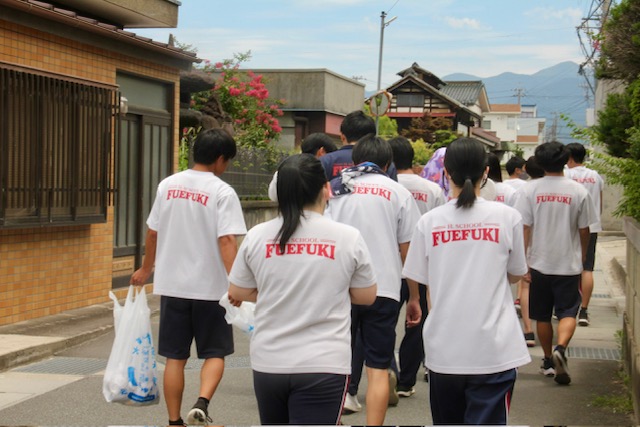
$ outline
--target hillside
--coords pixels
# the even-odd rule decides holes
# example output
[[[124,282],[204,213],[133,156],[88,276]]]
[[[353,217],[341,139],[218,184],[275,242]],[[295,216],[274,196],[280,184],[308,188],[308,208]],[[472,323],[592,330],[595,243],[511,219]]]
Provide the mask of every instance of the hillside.
[[[517,103],[517,93],[520,88],[521,104],[536,104],[538,108],[538,116],[547,118],[547,129],[552,125],[555,116],[562,113],[571,117],[577,124],[584,125],[586,121],[586,110],[588,104],[585,98],[585,79],[578,74],[578,64],[571,62],[563,62],[530,75],[506,72],[499,75],[487,78],[483,78],[463,73],[456,73],[442,77],[444,81],[481,80],[485,83],[490,103]],[[563,123],[559,118],[558,123],[558,136],[561,141],[570,142],[570,135]]]

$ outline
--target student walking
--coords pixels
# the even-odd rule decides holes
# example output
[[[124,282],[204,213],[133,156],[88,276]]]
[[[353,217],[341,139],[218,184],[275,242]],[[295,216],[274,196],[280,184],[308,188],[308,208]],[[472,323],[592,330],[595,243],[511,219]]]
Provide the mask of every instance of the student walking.
[[[506,424],[510,399],[516,379],[516,368],[531,361],[512,300],[510,285],[527,272],[523,243],[523,231],[520,213],[504,204],[487,201],[479,197],[481,183],[487,173],[484,148],[479,141],[469,138],[461,138],[449,144],[444,159],[445,173],[450,183],[452,199],[448,203],[429,212],[420,219],[413,236],[402,274],[428,286],[431,305],[423,332],[427,368],[429,373],[431,411],[434,424]]]
[[[170,425],[184,425],[180,412],[184,387],[184,368],[189,358],[192,341],[196,342],[198,358],[205,359],[201,369],[199,398],[188,414],[187,424],[204,424],[212,421],[208,413],[208,405],[223,375],[225,356],[232,354],[234,350],[232,330],[224,319],[225,311],[218,303],[228,288],[227,273],[231,267],[237,250],[236,235],[245,235],[246,229],[239,200],[233,189],[219,178],[236,153],[236,143],[226,131],[219,129],[201,131],[193,145],[194,168],[167,177],[159,184],[157,194],[147,222],[146,251],[142,266],[131,276],[131,284],[141,286],[147,281],[155,266],[154,293],[161,296],[160,324],[158,354],[167,358],[163,386]]]
[[[544,170],[545,176],[530,182],[521,188],[515,204],[523,218],[525,248],[528,252],[531,282],[530,287],[530,318],[536,321],[536,328],[544,356],[540,372],[545,375],[553,377],[558,384],[566,385],[571,382],[566,351],[576,327],[576,319],[581,301],[579,289],[580,278],[587,252],[589,239],[589,225],[594,223],[596,218],[592,202],[586,188],[563,175],[563,169],[569,157],[569,151],[563,143],[550,142],[538,146],[535,151],[535,161]],[[554,334],[551,318],[554,311],[558,319],[557,336],[557,345],[552,349]]]
[[[351,304],[370,305],[376,300],[376,281],[370,255],[365,242],[359,231],[353,227],[332,221],[323,214],[330,193],[324,171],[319,160],[307,153],[286,158],[278,169],[277,189],[279,217],[251,229],[243,241],[230,274],[229,298],[236,306],[242,301],[256,301],[254,332],[250,347],[255,392],[262,424],[339,424],[351,366],[351,341],[350,318]]]

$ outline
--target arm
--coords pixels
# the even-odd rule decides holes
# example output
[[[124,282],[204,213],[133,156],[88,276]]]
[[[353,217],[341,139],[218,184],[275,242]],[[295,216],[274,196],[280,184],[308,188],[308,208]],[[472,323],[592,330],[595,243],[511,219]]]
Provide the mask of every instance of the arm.
[[[157,231],[149,229],[147,232],[145,242],[145,253],[141,267],[133,273],[130,280],[130,284],[136,286],[143,286],[146,281],[147,281],[153,270],[155,263],[157,244]]]
[[[590,237],[590,234],[589,227],[584,227],[586,228],[580,228],[579,231],[581,246],[582,258],[582,262],[584,263],[586,259]]]
[[[406,312],[406,323],[407,327],[413,327],[419,325],[422,313],[420,302],[419,290],[418,286],[420,286],[416,281],[407,278],[406,280],[408,285],[409,293],[409,300],[407,301]],[[399,243],[399,248],[403,266],[409,249],[410,242]]]
[[[226,235],[218,238],[218,243],[223,263],[227,274],[229,274],[237,253],[237,243],[235,235]]]
[[[512,284],[516,283],[525,276],[519,275],[514,275],[510,273],[507,273],[508,280],[510,284]]]
[[[241,302],[245,301],[252,302],[256,302],[258,294],[257,288],[247,288],[239,287],[231,283],[228,290],[228,294],[230,302],[235,306],[239,306]]]
[[[377,285],[375,284],[365,288],[350,288],[349,292],[352,304],[361,305],[370,305],[374,303],[376,299],[377,291]]]

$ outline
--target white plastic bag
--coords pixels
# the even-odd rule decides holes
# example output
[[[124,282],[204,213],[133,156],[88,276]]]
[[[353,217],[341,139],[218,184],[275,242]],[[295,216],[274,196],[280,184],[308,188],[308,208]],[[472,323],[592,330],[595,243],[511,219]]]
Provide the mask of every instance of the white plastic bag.
[[[153,343],[150,318],[150,311],[144,290],[137,290],[134,300],[133,286],[130,286],[124,307],[120,305],[114,295],[114,315],[115,337],[103,381],[103,394],[107,402],[114,402],[136,406],[158,404],[160,395],[158,385],[155,347]]]
[[[238,328],[243,332],[251,336],[255,328],[255,318],[254,314],[255,308],[255,303],[243,301],[239,307],[232,306],[229,300],[228,293],[225,293],[218,303],[226,310],[225,319],[228,323]]]

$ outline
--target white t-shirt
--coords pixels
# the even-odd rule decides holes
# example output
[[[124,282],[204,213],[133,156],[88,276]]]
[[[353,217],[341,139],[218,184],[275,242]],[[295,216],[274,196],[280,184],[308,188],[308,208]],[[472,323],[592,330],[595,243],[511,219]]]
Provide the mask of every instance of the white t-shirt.
[[[503,183],[504,183],[512,187],[516,190],[520,188],[528,182],[519,178],[511,178],[503,181]]]
[[[190,299],[218,301],[228,289],[228,279],[219,249],[218,238],[227,235],[242,235],[246,233],[246,228],[240,202],[235,192],[230,186],[210,172],[187,170],[173,175],[160,182],[152,209],[147,221],[148,227],[158,233],[154,281],[154,294]]]
[[[503,371],[527,364],[531,361],[513,303],[512,294],[506,273],[523,276],[527,271],[524,249],[521,216],[516,210],[503,204],[478,198],[470,209],[456,208],[454,200],[425,214],[416,225],[402,275],[429,286],[432,307],[425,322],[423,331],[426,365],[430,369],[441,374],[489,374]]]
[[[398,182],[404,186],[412,195],[419,209],[421,214],[423,214],[438,206],[442,205],[446,202],[443,190],[439,185],[420,176],[415,174],[406,174],[398,174]]]
[[[513,207],[515,203],[516,193],[516,189],[509,185],[503,182],[495,182],[496,194],[495,201],[503,203],[509,206]]]
[[[286,245],[286,253],[282,256],[275,238],[282,224],[280,217],[252,228],[243,240],[230,274],[230,282],[239,287],[258,289],[255,313],[255,328],[250,347],[251,363],[254,370],[267,373],[324,373],[351,374],[351,344],[351,307],[349,288],[366,288],[375,284],[375,277],[368,249],[358,229],[337,223],[317,213],[305,211],[306,218],[301,218],[301,224]]]
[[[515,207],[522,215],[524,225],[534,226],[536,230],[529,235],[531,244],[528,255],[530,267],[544,274],[551,275],[577,275],[581,273],[583,268],[579,228],[586,228],[595,221],[595,210],[587,190],[581,185],[563,176],[546,176],[529,182],[518,191]]]
[[[354,189],[352,193],[330,199],[325,215],[336,221],[356,227],[361,233],[370,251],[377,279],[377,296],[400,300],[401,276],[402,265],[398,244],[410,242],[413,230],[420,216],[418,208],[410,192],[397,182],[383,175],[373,174],[366,174],[354,178]]]
[[[575,166],[577,167],[565,169],[565,176],[583,185],[588,191],[594,204],[597,221],[590,225],[590,233],[596,233],[602,231],[601,218],[601,197],[604,185],[604,182],[600,175],[595,171],[584,166]]]

